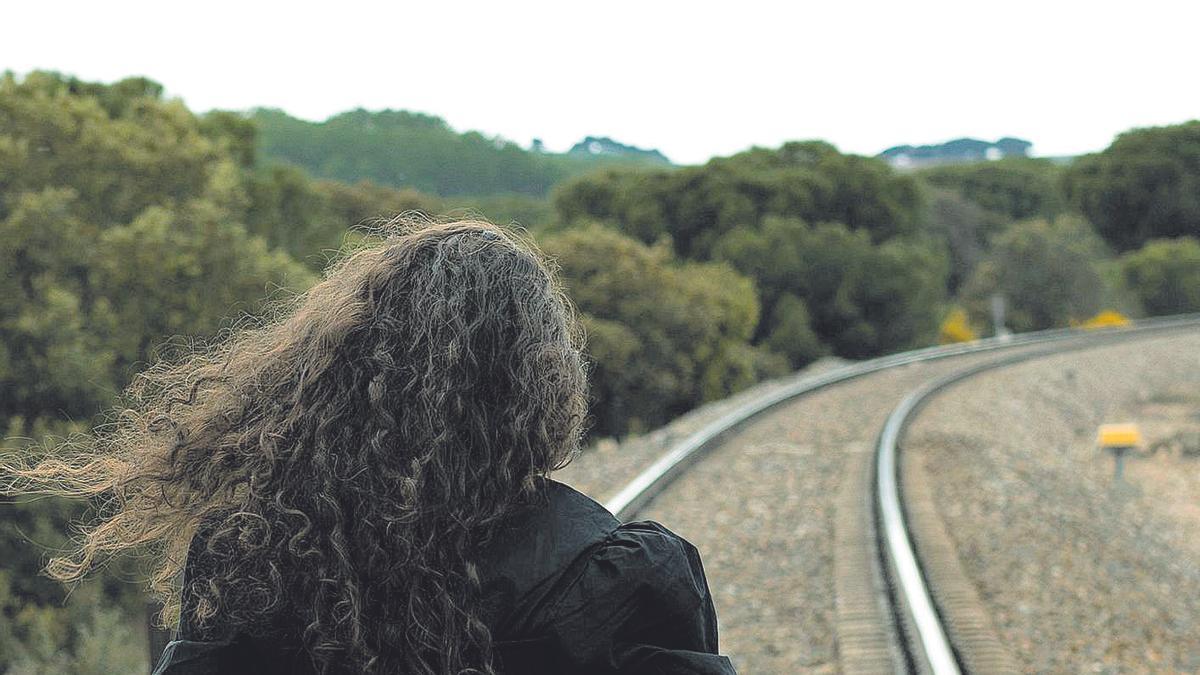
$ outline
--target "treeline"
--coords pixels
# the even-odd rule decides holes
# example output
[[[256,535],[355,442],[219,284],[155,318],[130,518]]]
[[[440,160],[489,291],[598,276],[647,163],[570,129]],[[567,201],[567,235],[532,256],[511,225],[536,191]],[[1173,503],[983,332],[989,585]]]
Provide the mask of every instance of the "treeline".
[[[917,179],[896,173],[880,160],[841,154],[825,142],[789,143],[777,150],[756,149],[728,158],[715,159],[703,166],[656,172],[609,171],[568,182],[555,193],[554,204],[563,223],[604,222],[645,243],[659,242],[686,260],[724,263],[754,281],[762,311],[751,333],[752,342],[787,358],[791,367],[799,367],[826,352],[856,358],[882,353],[931,339],[946,281],[948,261],[936,243],[921,233],[922,195]]]
[[[777,149],[758,148],[699,166],[666,171],[607,170],[571,180],[555,190],[553,200],[560,227],[597,222],[693,264],[725,264],[753,282],[758,310],[742,371],[757,377],[773,372],[780,357],[795,369],[824,354],[862,358],[932,342],[952,316],[964,323],[960,338],[990,333],[990,298],[1005,297],[1008,329],[1027,331],[1079,324],[1107,309],[1133,316],[1200,311],[1200,183],[1200,121],[1172,127],[1136,130],[1121,135],[1110,148],[1066,166],[1043,160],[1017,158],[899,173],[875,159],[845,155],[822,142],[789,143]]]
[[[1009,325],[1018,331],[1054,327],[1075,323],[1106,306],[1135,315],[1157,315],[1200,311],[1200,199],[1200,120],[1183,124],[1133,130],[1119,135],[1105,151],[1079,157],[1067,166],[1035,159],[1008,159],[989,163],[936,167],[917,174],[932,186],[933,226],[944,234],[962,284],[954,298],[970,310],[977,327],[985,324],[987,295],[1002,293],[1012,308]]]
[[[440,117],[398,110],[372,112],[360,109],[339,114],[319,123],[295,118],[278,109],[257,109],[252,115],[259,128],[259,147],[264,157],[303,168],[314,176],[349,182],[363,180],[394,187],[406,187],[442,196],[508,194],[544,197],[554,185],[569,177],[605,166],[655,166],[663,161],[661,154],[642,152],[619,155],[591,155],[584,151],[558,154],[527,150],[508,140],[487,137],[475,131],[457,133]],[[606,139],[606,147],[617,145]]]
[[[563,181],[544,199],[503,184],[491,195],[465,197],[384,185],[345,163],[344,183],[264,158],[262,120],[222,111],[196,116],[152,81],[136,78],[105,86],[47,72],[0,77],[0,401],[0,427],[10,452],[54,434],[87,431],[138,370],[196,339],[219,338],[240,314],[261,312],[265,297],[305,290],[359,222],[409,211],[520,221],[558,264],[587,329],[592,375],[592,434],[620,435],[652,428],[691,408],[829,354],[858,359],[933,342],[946,316],[961,316],[959,336],[985,332],[988,298],[996,292],[1008,297],[1011,328],[1022,330],[1068,325],[1111,307],[1133,315],[1200,310],[1200,123],[1125,133],[1109,149],[1065,167],[1035,160],[1012,160],[899,174],[877,159],[846,155],[819,141],[755,149],[700,166],[665,169],[612,167]],[[45,499],[0,508],[0,672],[131,672],[144,665],[138,589],[117,580],[134,571],[125,561],[63,605],[63,590],[39,575],[41,547],[60,547],[67,522],[87,506]],[[431,151],[400,143],[390,161],[440,163],[448,176],[476,171],[476,155],[410,156]],[[374,157],[364,146],[328,141],[327,152]],[[395,123],[444,133],[441,120],[413,118]],[[487,175],[524,171],[518,163]]]

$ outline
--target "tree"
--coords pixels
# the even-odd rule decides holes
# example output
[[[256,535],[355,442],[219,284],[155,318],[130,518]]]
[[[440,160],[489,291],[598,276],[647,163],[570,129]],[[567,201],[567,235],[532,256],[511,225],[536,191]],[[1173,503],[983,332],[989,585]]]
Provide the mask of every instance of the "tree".
[[[1037,216],[1053,218],[1065,210],[1065,200],[1060,187],[1062,168],[1048,160],[1015,157],[992,161],[943,165],[921,170],[918,175],[932,185],[954,191],[983,208],[1002,215],[1012,220],[1021,220]]]
[[[1200,311],[1200,240],[1194,237],[1182,237],[1174,239],[1149,240],[1141,249],[1122,256],[1121,264],[1127,283],[1150,315],[1162,315]]]
[[[96,301],[87,277],[96,260],[94,248],[79,244],[95,239],[99,230],[73,215],[78,210],[76,192],[65,188],[49,188],[10,196],[11,210],[7,218],[0,219],[0,268],[7,272],[0,276],[0,426],[13,415],[32,421],[44,416],[86,417],[94,412],[98,403],[110,396],[115,384],[112,378],[113,353],[93,331],[89,320]]]
[[[259,312],[261,300],[275,288],[303,289],[315,276],[265,240],[249,232],[242,217],[253,207],[247,167],[235,157],[237,144],[224,142],[220,125],[206,130],[179,102],[161,101],[161,86],[136,78],[111,85],[88,84],[51,73],[33,73],[20,82],[9,73],[0,78],[0,271],[0,432],[3,452],[28,453],[52,434],[84,433],[158,346],[172,335],[212,336],[230,315]],[[73,591],[73,602],[64,605],[65,589],[39,574],[45,547],[63,547],[69,522],[82,517],[88,505],[69,500],[43,499],[0,507],[0,672],[127,672],[133,664],[145,664],[146,645],[129,637],[144,635],[144,601],[140,589],[122,580],[136,576],[132,561],[116,561],[109,571]]]
[[[924,243],[897,238],[873,247],[849,270],[834,304],[848,325],[833,340],[842,355],[852,358],[865,358],[930,343],[936,334],[939,315],[944,302],[948,264],[943,254]]]
[[[895,239],[876,245],[867,234],[833,222],[811,226],[800,220],[770,217],[758,228],[738,228],[725,235],[714,247],[714,257],[726,261],[757,282],[770,322],[760,325],[755,338],[777,345],[791,341],[798,347],[788,352],[797,368],[823,351],[798,345],[811,345],[810,332],[837,355],[853,358],[869,357],[929,340],[937,329],[937,313],[945,293],[947,266],[945,257],[927,244]],[[811,321],[811,331],[804,329],[794,300],[801,300]],[[780,332],[785,324],[792,327],[786,332]]]
[[[1104,152],[1080,157],[1067,170],[1064,183],[1068,198],[1096,227],[1101,236],[1119,251],[1130,251],[1150,239],[1200,235],[1200,120],[1178,125],[1134,130],[1121,134]]]
[[[782,373],[781,359],[763,350],[749,350],[748,341],[758,320],[759,307],[753,283],[724,264],[679,262],[665,245],[649,247],[608,228],[595,225],[573,229],[544,238],[541,245],[560,264],[568,292],[579,308],[588,334],[588,352],[594,365],[591,377],[595,434],[616,434],[653,428],[707,400],[721,398],[765,375]]]
[[[106,230],[97,243],[97,258],[90,277],[98,300],[92,329],[102,333],[122,372],[150,358],[152,349],[165,338],[176,335],[204,337],[215,332],[222,320],[244,314],[254,315],[260,312],[262,301],[282,290],[301,291],[315,281],[314,275],[280,250],[271,250],[265,241],[246,232],[244,227],[228,221],[224,212],[203,201],[190,201],[175,211],[153,206],[129,224]]]
[[[233,158],[239,166],[248,169],[255,167],[257,163],[258,128],[253,120],[236,112],[214,110],[206,114],[199,119],[201,133],[221,146],[222,150]]]
[[[307,262],[315,268],[321,267],[326,259],[318,255],[322,250],[338,248],[343,235],[352,222],[337,222],[331,211],[329,194],[321,191],[308,175],[296,167],[273,165],[262,169],[249,176],[248,182],[250,201],[244,218],[251,232],[263,238],[273,247],[282,249],[297,259]]]
[[[793,368],[800,368],[823,356],[828,351],[811,326],[810,312],[803,299],[792,293],[784,293],[771,307],[769,318],[766,324],[766,334],[762,342],[774,352],[784,355]]]
[[[1106,276],[1104,266],[1111,256],[1107,248],[1088,224],[1080,218],[1063,216],[1052,221],[1038,219],[1017,223],[995,238],[991,252],[964,286],[961,299],[974,317],[987,316],[989,297],[998,292],[1008,300],[1007,324],[1017,332],[1067,326],[1073,321],[1082,321],[1110,304],[1119,302],[1118,291]]]
[[[5,214],[8,196],[49,187],[70,187],[78,195],[76,216],[97,225],[127,222],[148,206],[201,193],[209,180],[208,171],[220,154],[219,148],[202,134],[194,116],[179,101],[163,101],[140,95],[122,105],[106,108],[97,97],[72,94],[70,83],[53,74],[34,72],[19,83],[10,72],[0,79],[0,176],[4,176],[3,199],[0,203],[0,218]]]
[[[380,185],[367,181],[361,181],[352,185],[329,180],[320,180],[315,183],[315,191],[328,203],[321,208],[328,211],[327,229],[338,231],[361,223],[389,219],[399,213],[414,212],[435,216],[445,210],[444,202],[439,198],[410,189],[398,189]]]
[[[985,209],[955,191],[941,188],[932,188],[929,195],[927,211],[923,219],[922,232],[931,242],[941,242],[949,258],[950,270],[947,289],[952,293],[956,292],[986,255],[989,239],[1010,223],[1004,216]]]
[[[703,166],[669,171],[607,171],[574,179],[557,188],[552,198],[562,221],[605,221],[647,244],[669,236],[675,251],[685,258],[703,260],[710,258],[717,240],[738,227],[755,227],[771,216],[795,217],[810,222],[836,221],[865,232],[875,243],[898,235],[915,233],[922,208],[922,195],[914,178],[895,173],[884,163],[875,159],[842,154],[828,144],[816,142],[789,143],[775,150],[756,148],[728,158],[715,158]]]

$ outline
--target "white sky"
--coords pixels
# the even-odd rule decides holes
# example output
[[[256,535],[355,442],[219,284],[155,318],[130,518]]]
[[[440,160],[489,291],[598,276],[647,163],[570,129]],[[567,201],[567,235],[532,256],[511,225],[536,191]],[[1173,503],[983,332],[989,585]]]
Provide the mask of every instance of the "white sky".
[[[314,121],[353,107],[406,109],[440,115],[458,130],[473,129],[526,144],[535,136],[559,152],[590,133],[661,150],[675,162],[693,163],[758,145],[774,146],[791,139],[824,138],[845,151],[872,154],[899,143],[925,144],[967,135],[992,140],[1007,134],[1032,140],[1037,155],[1075,154],[1103,149],[1120,130],[1199,118],[1200,4],[1189,0],[1124,2],[929,0],[786,2],[733,1],[479,2],[205,2],[25,2],[0,10],[0,70],[51,69],[106,83],[131,75],[151,76],[197,111],[271,106]]]

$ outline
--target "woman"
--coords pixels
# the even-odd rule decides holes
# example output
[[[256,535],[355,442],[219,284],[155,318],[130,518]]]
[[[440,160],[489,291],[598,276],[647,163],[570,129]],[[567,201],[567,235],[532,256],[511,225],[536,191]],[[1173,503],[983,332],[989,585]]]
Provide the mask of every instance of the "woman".
[[[597,503],[547,476],[576,453],[585,419],[586,381],[579,324],[548,263],[528,240],[485,222],[444,224],[392,224],[331,267],[323,280],[260,326],[242,330],[218,345],[148,369],[130,387],[131,405],[82,452],[15,471],[19,490],[102,497],[109,508],[82,537],[74,557],[52,560],[48,572],[62,581],[76,580],[114,553],[147,549],[156,555],[152,585],[180,626],[155,672],[167,675],[202,673],[733,673],[728,660],[718,655],[715,615],[698,554],[689,543],[653,522],[621,524]]]

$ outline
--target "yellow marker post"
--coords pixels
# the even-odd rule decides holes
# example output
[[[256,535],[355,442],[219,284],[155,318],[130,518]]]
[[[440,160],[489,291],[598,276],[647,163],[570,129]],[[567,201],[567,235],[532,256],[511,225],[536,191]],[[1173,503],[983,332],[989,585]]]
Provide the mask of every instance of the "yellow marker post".
[[[1115,457],[1114,475],[1114,481],[1118,482],[1122,480],[1123,473],[1124,457],[1127,452],[1141,445],[1142,441],[1137,425],[1132,423],[1122,423],[1118,424],[1104,424],[1100,426],[1097,437],[1097,443],[1100,449],[1109,450]]]

